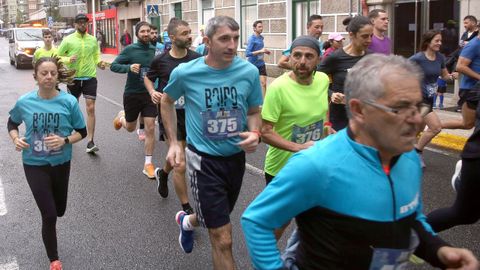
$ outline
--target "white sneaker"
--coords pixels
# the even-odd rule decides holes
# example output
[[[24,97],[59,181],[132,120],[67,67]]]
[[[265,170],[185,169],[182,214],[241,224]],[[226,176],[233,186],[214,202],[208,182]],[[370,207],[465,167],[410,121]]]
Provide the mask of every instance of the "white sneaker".
[[[452,187],[455,192],[457,192],[458,188],[460,184],[461,179],[460,178],[460,174],[462,166],[462,160],[460,160],[456,163],[455,170],[455,171],[452,177],[451,182]]]
[[[139,141],[144,141],[145,139],[145,134],[144,129],[137,129],[136,133],[137,133]]]

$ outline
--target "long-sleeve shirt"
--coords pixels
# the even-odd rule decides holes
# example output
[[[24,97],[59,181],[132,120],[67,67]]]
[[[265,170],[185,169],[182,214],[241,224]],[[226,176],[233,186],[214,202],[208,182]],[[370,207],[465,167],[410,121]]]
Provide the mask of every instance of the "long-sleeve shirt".
[[[264,58],[264,54],[263,53],[255,55],[253,55],[253,52],[260,50],[264,48],[264,37],[260,35],[258,36],[254,34],[248,39],[246,51],[246,56],[249,62],[253,64],[258,67],[265,65],[265,63],[263,59]]]
[[[56,54],[66,60],[68,56],[68,60],[67,64],[70,69],[76,69],[75,78],[91,78],[96,77],[96,70],[97,64],[101,62],[100,56],[100,52],[96,38],[87,33],[82,35],[78,31],[66,37],[62,42]],[[78,57],[72,64],[71,57],[75,55]]]

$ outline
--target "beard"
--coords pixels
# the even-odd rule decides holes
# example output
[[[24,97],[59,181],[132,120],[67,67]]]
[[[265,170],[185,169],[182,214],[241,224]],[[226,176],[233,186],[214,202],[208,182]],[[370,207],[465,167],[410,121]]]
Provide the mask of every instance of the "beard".
[[[156,46],[157,40],[157,38],[153,39],[150,40],[150,41],[153,46]]]
[[[189,39],[185,41],[177,40],[175,40],[175,43],[174,43],[177,48],[183,49],[187,49],[191,46],[192,42],[191,39]]]

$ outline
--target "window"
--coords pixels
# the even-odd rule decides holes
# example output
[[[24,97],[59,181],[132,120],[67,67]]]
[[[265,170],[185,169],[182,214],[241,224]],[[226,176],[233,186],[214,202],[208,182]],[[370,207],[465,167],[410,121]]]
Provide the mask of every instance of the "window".
[[[315,14],[320,14],[320,5],[317,0],[311,1],[313,0],[294,0],[292,4],[293,8],[293,18],[292,23],[293,23],[292,27],[293,31],[292,36],[292,40],[298,36],[307,34],[306,30],[306,26],[307,22],[309,16]]]
[[[179,19],[182,19],[182,9],[181,2],[177,3],[172,4],[174,5],[174,16]]]
[[[201,1],[202,9],[202,13],[201,24],[205,25],[208,21],[210,18],[214,17],[214,6],[213,0],[203,0]]]
[[[255,0],[241,0],[240,3],[241,8],[240,17],[241,24],[240,26],[241,34],[241,38],[240,43],[242,48],[246,47],[246,44],[248,40],[249,34],[250,36],[253,32],[253,24],[257,19],[257,1]]]

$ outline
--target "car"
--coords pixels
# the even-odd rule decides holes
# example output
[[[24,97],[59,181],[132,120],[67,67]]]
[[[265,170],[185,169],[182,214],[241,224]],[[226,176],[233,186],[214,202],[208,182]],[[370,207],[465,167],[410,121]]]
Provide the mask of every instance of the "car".
[[[42,34],[42,30],[49,28],[42,28],[26,27],[24,28],[15,28],[9,29],[7,34],[9,42],[9,52],[10,64],[15,66],[18,69],[25,67],[32,67],[32,62],[34,53],[36,49],[44,46]]]

